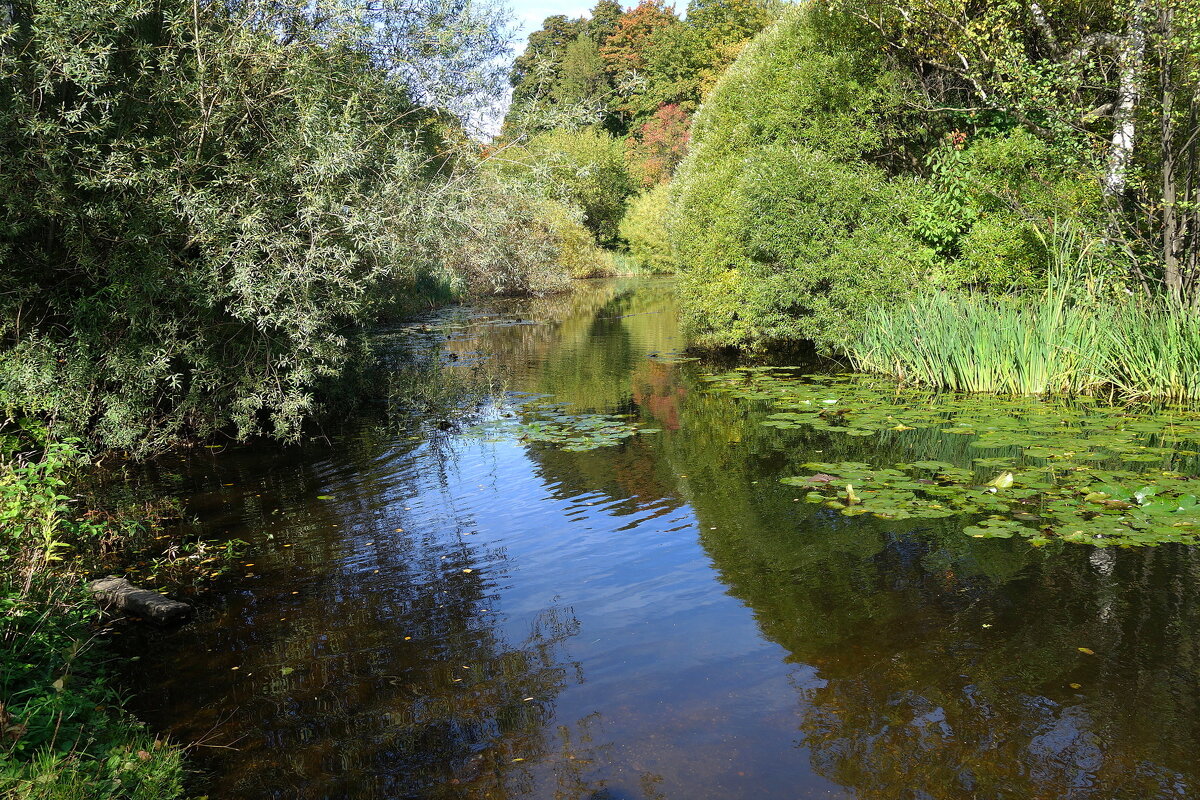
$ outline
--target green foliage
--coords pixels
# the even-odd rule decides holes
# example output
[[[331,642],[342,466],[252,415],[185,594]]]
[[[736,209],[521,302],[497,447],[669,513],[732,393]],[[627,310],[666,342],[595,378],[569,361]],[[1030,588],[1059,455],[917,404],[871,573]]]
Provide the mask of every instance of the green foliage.
[[[596,5],[590,10],[587,26],[587,33],[599,46],[603,46],[616,30],[620,19],[624,12],[622,5],[616,0],[597,0]]]
[[[142,800],[166,800],[182,795],[181,749],[153,739],[120,710],[120,700],[101,664],[91,624],[97,610],[81,584],[89,553],[126,533],[109,524],[78,517],[64,491],[68,472],[81,456],[73,444],[52,444],[39,456],[23,455],[0,462],[0,791],[6,798],[38,798],[138,798]]]
[[[620,226],[621,237],[627,242],[630,255],[637,266],[650,273],[669,274],[678,271],[678,264],[671,248],[667,223],[667,216],[669,212],[669,184],[661,184],[639,194],[631,199]]]
[[[550,94],[555,103],[568,104],[584,104],[598,106],[603,102],[610,88],[596,40],[585,34],[581,34],[565,48],[562,61],[561,74],[557,82],[552,86]]]
[[[1107,394],[1129,401],[1150,399],[1180,401],[1200,399],[1200,324],[1195,310],[1166,301],[1136,297],[1113,281],[1112,254],[1100,240],[1090,241],[1070,229],[1055,231],[1051,240],[1038,242],[1052,260],[1047,287],[1038,293],[1005,297],[942,291],[920,294],[909,303],[873,309],[857,341],[848,350],[859,369],[890,374],[904,381],[962,391],[1034,395]]]
[[[960,257],[953,266],[959,283],[999,290],[1035,289],[1045,284],[1049,258],[1043,239],[1026,217],[1010,212],[991,212],[981,217],[959,242]]]
[[[684,25],[661,32],[650,45],[647,55],[648,90],[646,94],[652,104],[681,103],[687,110],[693,110],[712,88],[721,74],[734,60],[747,42],[764,29],[778,16],[780,5],[770,0],[722,0],[718,2],[695,0],[689,3]]]
[[[556,242],[555,262],[568,277],[578,279],[611,276],[614,272],[613,255],[598,246],[592,233],[583,225],[580,214],[563,203],[549,201],[541,205],[540,219]]]
[[[471,102],[502,43],[494,20],[463,4],[348,3],[320,15],[305,2],[220,4],[119,2],[102,10],[82,0],[31,0],[11,4],[12,18],[0,22],[0,301],[0,405],[52,420],[58,435],[81,434],[102,445],[148,454],[180,438],[231,427],[242,437],[265,432],[288,440],[320,405],[318,393],[362,354],[360,331],[385,295],[384,284],[413,288],[440,267],[422,260],[419,240],[430,231],[412,226],[432,200],[430,189],[451,166],[448,148],[458,123],[428,106]],[[437,26],[441,43],[432,50],[420,31]]]
[[[921,107],[963,131],[1021,133],[1053,148],[1061,167],[1087,174],[1091,190],[1104,192],[1107,202],[1098,210],[1109,238],[1119,236],[1125,249],[1137,254],[1141,272],[1160,279],[1167,294],[1192,303],[1200,274],[1200,210],[1194,173],[1200,142],[1200,4],[1195,0],[1147,3],[1136,0],[1093,2],[1007,0],[978,7],[955,0],[886,0],[872,6],[871,18],[905,78],[923,99]],[[863,12],[862,0],[833,0],[832,5],[850,14]]]
[[[931,175],[915,232],[943,258],[952,283],[993,291],[1044,288],[1053,257],[1043,242],[1055,219],[1069,220],[1070,225],[1094,237],[1102,228],[1102,198],[1095,176],[1075,165],[1058,149],[1019,128],[968,140],[965,134],[956,134],[959,149],[943,147],[930,152]]]
[[[498,168],[515,180],[525,182],[536,192],[582,211],[584,224],[601,245],[612,245],[615,241],[626,198],[634,191],[622,143],[605,132],[593,129],[572,130],[558,129],[533,137],[525,146],[510,148],[502,162],[498,161]]]
[[[563,15],[552,15],[544,20],[542,28],[530,34],[525,51],[515,60],[509,75],[509,81],[513,88],[513,101],[515,105],[547,95],[555,82],[560,77],[564,52],[568,45],[585,31],[585,22],[581,19],[572,20]]]
[[[686,20],[676,21],[672,9],[646,2],[629,11],[622,19],[618,34],[610,40],[604,54],[617,91],[612,108],[628,126],[646,118],[663,105],[678,104],[687,112],[693,112],[721,72],[731,63],[746,41],[767,26],[777,13],[774,3],[762,0],[734,0],[734,2],[690,4]]]
[[[451,191],[446,199],[432,210],[442,218],[428,244],[432,251],[428,256],[444,266],[454,295],[509,296],[561,291],[566,288],[567,270],[563,263],[564,251],[569,251],[569,258],[579,259],[577,242],[580,237],[594,247],[591,237],[569,210],[552,201],[528,197],[516,185],[486,171],[469,179],[470,191]]]
[[[945,147],[932,150],[926,158],[926,165],[930,173],[929,181],[919,186],[923,194],[921,205],[912,225],[914,235],[943,259],[951,259],[957,255],[961,237],[970,227],[977,214],[967,182],[963,174],[960,148]]]
[[[901,296],[925,264],[921,249],[909,233],[909,195],[863,158],[879,148],[890,131],[888,114],[902,100],[893,78],[881,65],[877,51],[854,37],[828,37],[825,19],[814,9],[793,11],[755,40],[719,82],[696,119],[690,151],[672,185],[672,238],[683,269],[684,316],[690,333],[708,345],[750,345],[782,340],[811,339],[827,350],[850,341],[857,334],[865,311],[885,298]]]

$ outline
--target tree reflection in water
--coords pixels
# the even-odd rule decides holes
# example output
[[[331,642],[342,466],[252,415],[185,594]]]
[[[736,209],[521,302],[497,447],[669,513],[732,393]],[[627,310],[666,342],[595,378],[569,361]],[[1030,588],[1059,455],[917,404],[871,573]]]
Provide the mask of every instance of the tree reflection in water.
[[[672,358],[678,343],[668,286],[605,283],[570,298],[547,298],[467,321],[440,342],[494,385],[551,395],[583,412],[626,413],[659,432],[588,453],[513,442],[478,449],[455,429],[415,443],[394,427],[358,424],[328,447],[289,456],[251,450],[185,469],[181,483],[209,530],[258,542],[253,578],[198,627],[168,645],[148,659],[146,705],[180,737],[239,747],[211,753],[212,797],[342,798],[560,798],[574,800],[816,796],[892,800],[1191,798],[1200,794],[1200,552],[1176,546],[1124,551],[966,537],[955,523],[841,517],[778,482],[810,461],[971,461],[968,443],[932,430],[859,437],[761,426],[769,409],[706,390],[702,367]],[[729,629],[708,631],[713,614]]]

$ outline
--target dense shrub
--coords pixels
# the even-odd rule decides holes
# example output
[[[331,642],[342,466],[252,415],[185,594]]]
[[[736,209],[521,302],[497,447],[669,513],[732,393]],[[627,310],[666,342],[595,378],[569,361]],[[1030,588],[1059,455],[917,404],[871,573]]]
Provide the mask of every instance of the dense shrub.
[[[541,204],[539,218],[556,243],[555,263],[559,265],[567,276],[579,279],[605,277],[614,274],[613,255],[597,245],[592,234],[581,222],[581,215],[574,209],[560,202],[547,201]]]
[[[455,188],[444,201],[429,208],[441,218],[440,224],[431,221],[429,228],[437,233],[429,239],[430,259],[445,268],[445,276],[455,295],[524,295],[550,293],[566,289],[570,277],[593,277],[610,272],[607,256],[596,244],[591,232],[582,225],[580,211],[555,200],[535,195],[487,170],[468,177],[469,189]]]
[[[669,184],[661,184],[643,192],[631,199],[620,226],[620,234],[628,246],[630,257],[640,269],[654,273],[670,274],[677,271],[678,265],[671,247],[667,225],[667,216],[669,209]]]
[[[708,344],[751,345],[778,340],[811,339],[827,350],[852,339],[865,308],[902,296],[926,261],[926,252],[908,232],[908,196],[869,160],[892,132],[891,116],[900,102],[900,92],[868,37],[844,20],[837,27],[812,5],[793,11],[757,38],[720,80],[697,116],[690,150],[672,186],[672,239],[683,268],[682,298],[685,323],[693,336]]]
[[[954,262],[952,271],[957,283],[994,290],[1033,289],[1045,284],[1048,265],[1048,256],[1045,244],[1036,226],[1023,216],[1012,212],[995,211],[985,213],[972,225],[959,242],[959,258]]]
[[[617,240],[619,224],[627,197],[633,193],[634,187],[626,162],[624,145],[606,132],[588,128],[578,130],[557,129],[534,137],[525,145],[506,148],[504,157],[495,160],[496,167],[511,180],[527,184],[532,191],[581,210],[584,224],[601,245],[613,245]]]
[[[935,149],[928,161],[935,166],[927,185],[923,187],[916,234],[941,255],[950,286],[963,286],[990,291],[1039,290],[1045,287],[1052,256],[1046,245],[1058,220],[1094,234],[1102,227],[1102,199],[1096,177],[1051,145],[1020,128],[970,138],[960,133],[958,146]]]

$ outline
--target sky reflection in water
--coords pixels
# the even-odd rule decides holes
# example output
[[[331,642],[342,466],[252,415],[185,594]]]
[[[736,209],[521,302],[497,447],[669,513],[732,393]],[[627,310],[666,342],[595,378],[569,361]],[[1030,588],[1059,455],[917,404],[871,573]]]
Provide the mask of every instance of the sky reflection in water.
[[[771,409],[704,389],[703,366],[672,357],[680,343],[669,281],[593,283],[574,295],[501,305],[486,313],[453,312],[416,337],[439,341],[462,371],[483,371],[511,390],[554,397],[581,413],[633,414],[632,422],[661,431],[582,453],[521,439],[516,425],[479,435],[432,416],[416,431],[365,415],[323,442],[285,450],[254,446],[162,466],[159,481],[183,497],[208,536],[242,538],[253,544],[230,596],[195,625],[155,641],[141,668],[143,715],[182,740],[218,745],[197,750],[213,798],[894,798],[1185,798],[1200,795],[1195,755],[1200,739],[1199,561],[1193,549],[1097,550],[1072,544],[1033,549],[1024,540],[975,540],[962,534],[962,521],[849,518],[803,501],[803,492],[778,482],[807,462],[850,458],[893,464],[914,454],[880,450],[872,439],[762,426]]]

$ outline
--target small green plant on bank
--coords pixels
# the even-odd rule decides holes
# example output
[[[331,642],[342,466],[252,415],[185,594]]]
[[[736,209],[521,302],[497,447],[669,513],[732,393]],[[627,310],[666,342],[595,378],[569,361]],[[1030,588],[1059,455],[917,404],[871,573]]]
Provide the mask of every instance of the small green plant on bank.
[[[107,522],[82,519],[65,492],[68,472],[79,461],[79,451],[70,443],[56,443],[35,456],[6,456],[0,463],[0,796],[22,800],[85,800],[115,798],[166,800],[182,796],[182,750],[153,736],[121,710],[121,702],[105,667],[103,649],[96,639],[96,607],[83,586],[88,555],[98,552],[116,533]]]

